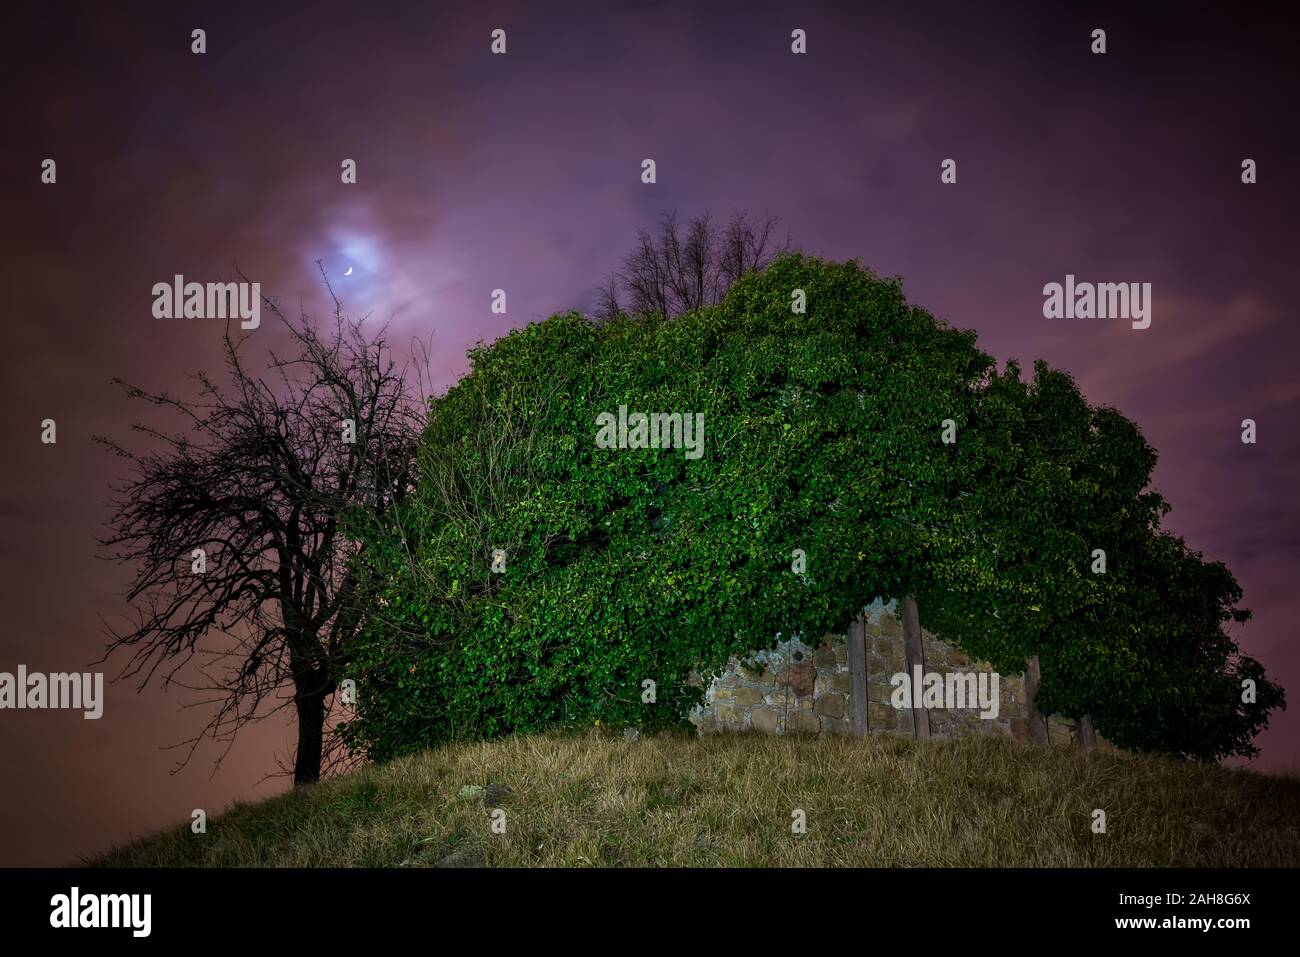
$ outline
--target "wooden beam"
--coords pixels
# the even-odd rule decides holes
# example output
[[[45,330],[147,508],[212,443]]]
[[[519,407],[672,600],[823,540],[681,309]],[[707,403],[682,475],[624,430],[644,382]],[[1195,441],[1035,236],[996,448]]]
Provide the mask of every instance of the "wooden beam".
[[[908,681],[912,682],[917,666],[924,673],[925,668],[923,644],[918,609],[913,597],[907,596],[902,599],[902,622],[904,637],[905,663]],[[914,701],[910,710],[913,736],[919,739],[928,739],[930,735],[928,711],[920,702]]]
[[[1049,739],[1046,720],[1039,712],[1036,706],[1036,698],[1041,678],[1039,658],[1035,655],[1028,658],[1026,662],[1026,669],[1024,681],[1029,739],[1033,744],[1046,745]]]
[[[861,611],[850,625],[847,637],[848,661],[850,682],[849,711],[849,730],[851,735],[861,737],[866,735],[868,724],[867,678],[867,667],[865,647],[865,616]]]
[[[1078,718],[1076,745],[1085,749],[1095,748],[1097,742],[1095,730],[1090,713],[1085,713]]]

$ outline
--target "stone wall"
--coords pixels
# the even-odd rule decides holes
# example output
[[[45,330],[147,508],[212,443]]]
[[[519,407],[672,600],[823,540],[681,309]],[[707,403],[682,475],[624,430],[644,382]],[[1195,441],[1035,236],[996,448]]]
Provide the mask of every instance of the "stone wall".
[[[729,731],[754,730],[770,733],[843,733],[848,731],[850,684],[845,636],[828,633],[814,647],[798,637],[777,641],[776,648],[758,651],[742,659],[734,658],[707,686],[704,703],[689,718],[701,734]],[[895,602],[876,602],[866,609],[867,725],[870,734],[911,734],[909,711],[893,707],[893,675],[906,671],[902,625]],[[932,736],[991,734],[1029,740],[1023,675],[999,675],[998,716],[985,719],[977,708],[952,709],[929,708],[929,721]],[[925,672],[993,674],[989,665],[976,662],[922,630]],[[1051,743],[1071,743],[1074,723],[1055,716],[1048,720]]]

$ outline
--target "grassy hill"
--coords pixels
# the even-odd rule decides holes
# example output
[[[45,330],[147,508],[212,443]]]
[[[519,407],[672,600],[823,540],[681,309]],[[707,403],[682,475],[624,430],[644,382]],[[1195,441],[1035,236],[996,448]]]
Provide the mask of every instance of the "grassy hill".
[[[999,739],[916,741],[904,738],[784,738],[744,735],[700,739],[668,735],[629,740],[594,734],[523,737],[453,746],[361,770],[257,804],[237,806],[196,836],[187,825],[114,851],[91,863],[114,866],[900,866],[1294,866],[1300,863],[1300,780],[1122,753],[1033,747]],[[505,833],[493,833],[490,804],[505,810]],[[806,811],[807,833],[791,834],[794,809]],[[1093,809],[1106,811],[1106,834],[1091,832]]]

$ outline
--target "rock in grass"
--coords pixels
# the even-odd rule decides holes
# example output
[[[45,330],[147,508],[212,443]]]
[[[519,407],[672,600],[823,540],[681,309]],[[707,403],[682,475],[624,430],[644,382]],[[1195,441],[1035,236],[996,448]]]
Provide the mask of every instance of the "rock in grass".
[[[436,863],[434,867],[445,868],[474,868],[484,866],[483,858],[479,850],[471,846],[463,846],[456,849]]]
[[[478,785],[471,784],[463,786],[460,790],[459,797],[463,800],[476,800],[485,794],[485,789]]]

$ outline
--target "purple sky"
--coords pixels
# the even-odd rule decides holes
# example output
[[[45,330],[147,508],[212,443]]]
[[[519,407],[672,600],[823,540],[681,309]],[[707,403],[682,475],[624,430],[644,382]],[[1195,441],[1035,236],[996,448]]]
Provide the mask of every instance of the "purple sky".
[[[3,425],[7,462],[0,476],[0,670],[82,671],[103,649],[102,619],[122,616],[128,572],[95,557],[119,463],[90,442],[91,434],[121,435],[138,415],[109,384],[114,375],[154,388],[185,389],[184,373],[217,367],[221,323],[154,320],[150,287],[179,273],[200,282],[230,277],[236,266],[286,303],[323,304],[313,260],[324,259],[349,310],[392,320],[396,339],[433,335],[433,368],[443,386],[465,371],[465,348],[563,308],[584,307],[636,235],[665,211],[774,214],[804,250],[902,276],[910,298],[957,326],[977,329],[981,346],[1002,360],[1043,358],[1072,372],[1092,402],[1114,405],[1138,422],[1161,455],[1155,483],[1175,507],[1166,524],[1234,571],[1256,616],[1238,638],[1294,696],[1300,685],[1296,645],[1300,385],[1294,315],[1296,84],[1289,30],[1267,10],[1181,4],[1135,18],[1117,4],[1050,14],[1021,5],[927,4],[780,4],[550,4],[310,3],[301,14],[230,2],[69,11],[55,2],[22,8],[6,27],[7,130],[0,153],[0,222],[4,222]],[[100,722],[69,712],[0,712],[0,864],[66,862],[120,840],[285,787],[262,779],[293,747],[285,720],[247,730],[214,776],[210,747],[174,776],[175,745],[203,723],[188,694],[112,684]],[[1041,287],[1070,273],[1082,280],[1153,283],[1153,325],[1043,319]],[[1300,709],[1294,708],[1258,739],[1260,769],[1296,772],[1300,751]],[[489,32],[507,29],[508,55],[489,55]],[[39,422],[57,419],[58,445],[40,444]],[[1108,54],[1089,53],[1092,28],[1108,30]],[[1259,444],[1242,445],[1239,422],[1257,419]],[[807,30],[808,55],[790,54],[790,31]],[[190,54],[190,30],[206,28],[208,53]],[[342,159],[358,161],[358,185],[340,184]],[[658,184],[640,184],[642,158],[657,160]],[[958,184],[940,184],[940,162],[957,159]],[[57,159],[57,185],[39,183],[43,158]],[[492,315],[489,294],[506,288],[509,314]],[[1258,161],[1259,183],[1241,184],[1240,162]]]

